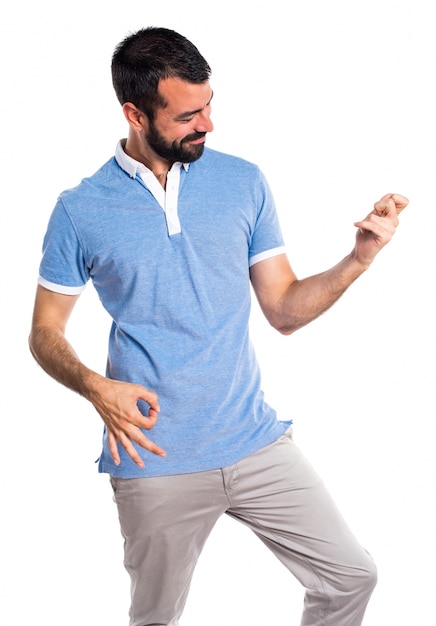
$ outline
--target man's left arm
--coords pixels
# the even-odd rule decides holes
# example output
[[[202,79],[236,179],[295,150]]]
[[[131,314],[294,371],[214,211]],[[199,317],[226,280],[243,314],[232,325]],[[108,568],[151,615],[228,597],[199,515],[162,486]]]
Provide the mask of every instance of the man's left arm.
[[[355,245],[351,253],[336,265],[325,272],[300,280],[294,274],[286,255],[280,255],[258,262],[251,267],[250,274],[252,284],[262,310],[270,324],[283,334],[289,335],[312,321],[332,306],[352,283],[369,267],[378,253],[391,239],[399,223],[398,214],[408,205],[408,199],[397,194],[387,194],[374,205],[374,209],[364,220],[355,223],[357,230]]]

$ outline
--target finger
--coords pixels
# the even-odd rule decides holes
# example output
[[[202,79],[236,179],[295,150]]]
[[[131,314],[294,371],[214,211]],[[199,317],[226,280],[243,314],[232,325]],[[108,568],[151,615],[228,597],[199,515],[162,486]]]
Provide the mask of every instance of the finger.
[[[153,409],[149,408],[148,415],[143,414],[138,410],[137,418],[131,421],[133,425],[146,430],[151,430],[155,425],[158,419],[158,413]]]
[[[114,433],[108,430],[108,444],[113,459],[116,466],[120,465],[121,461],[118,449],[118,441],[119,441],[127,453],[138,467],[143,468],[145,463],[134,446],[133,447],[132,440],[125,433],[121,432],[117,438]],[[157,456],[166,457],[166,453],[164,450],[148,439],[139,430],[139,433],[133,440],[139,445],[150,452],[157,455]]]
[[[154,411],[158,412],[160,411],[160,407],[158,402],[158,398],[157,394],[144,387],[138,386],[139,389],[138,400],[141,399],[145,401]]]
[[[371,215],[369,218],[354,224],[360,231],[361,235],[368,235],[371,233],[379,242],[382,246],[390,240],[395,232],[395,228],[390,221],[387,221],[383,218],[381,218],[376,215]]]
[[[387,194],[374,204],[374,209],[378,216],[384,216],[398,214],[407,206],[409,202],[407,198],[398,194]]]
[[[150,429],[155,425],[159,417],[158,412],[151,408],[150,407],[148,414],[147,418],[148,418],[150,426]]]
[[[409,200],[405,197],[399,194],[393,194],[392,197],[395,203],[396,207],[397,214],[401,212],[404,208],[406,208],[409,203]]]
[[[116,466],[120,465],[120,458],[118,449],[117,440],[114,434],[109,430],[108,431],[108,444],[111,455]]]
[[[141,458],[132,443],[132,441],[148,451],[158,456],[165,457],[166,455],[165,451],[143,435],[143,434],[139,429],[129,437],[124,434],[125,433],[120,434],[120,441],[126,451],[138,465],[141,463],[143,468],[143,463]]]
[[[134,439],[136,443],[150,452],[158,456],[165,457],[167,453],[163,449],[156,444],[145,436],[140,430],[137,438]]]
[[[144,462],[130,440],[124,433],[120,433],[119,440],[121,444],[127,453],[138,467],[143,468],[144,466]]]
[[[395,202],[392,196],[392,194],[388,194],[382,198],[374,204],[374,208],[375,214],[381,217],[385,217],[391,215],[396,214],[396,207]]]

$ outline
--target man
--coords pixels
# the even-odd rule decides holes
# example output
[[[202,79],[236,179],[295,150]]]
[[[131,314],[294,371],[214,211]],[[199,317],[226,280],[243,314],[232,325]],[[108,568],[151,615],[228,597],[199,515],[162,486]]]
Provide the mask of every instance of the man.
[[[263,398],[258,367],[248,333],[250,282],[268,321],[283,334],[291,334],[327,310],[368,266],[394,233],[400,211],[409,203],[403,196],[386,194],[363,221],[357,223],[356,245],[348,256],[326,272],[299,281],[288,262],[272,196],[264,176],[254,164],[204,147],[206,135],[212,131],[210,68],[195,46],[173,30],[152,27],[130,35],[115,49],[112,61],[113,84],[129,127],[128,138],[119,143],[115,155],[97,173],[60,195],[46,232],[30,340],[32,354],[49,375],[91,401],[105,424],[99,471],[110,474],[125,543],[125,565],[131,577],[130,626],[177,625],[183,610],[196,561],[216,520],[225,512],[250,527],[307,589],[301,625],[352,626],[360,625],[376,579],[375,565],[340,517],[323,484],[292,441],[291,423],[281,421]],[[103,305],[113,318],[105,377],[82,364],[64,335],[67,321],[81,292],[91,277]]]

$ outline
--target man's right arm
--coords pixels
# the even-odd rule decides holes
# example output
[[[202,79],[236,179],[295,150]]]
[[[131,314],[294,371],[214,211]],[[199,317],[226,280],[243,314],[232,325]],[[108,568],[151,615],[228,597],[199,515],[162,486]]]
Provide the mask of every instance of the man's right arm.
[[[141,429],[150,430],[156,423],[159,411],[158,398],[153,392],[140,385],[111,380],[90,369],[83,364],[66,338],[65,333],[67,323],[79,296],[65,295],[51,291],[39,285],[36,294],[29,344],[32,354],[41,367],[52,377],[65,386],[83,396],[91,402],[107,426],[109,446],[115,464],[119,466],[120,460],[118,448],[118,440],[139,467],[143,467],[144,463],[132,443],[132,440],[147,450],[160,456],[165,456],[165,452],[145,436]],[[148,416],[144,416],[139,410],[137,404],[140,399],[145,401],[150,406]]]

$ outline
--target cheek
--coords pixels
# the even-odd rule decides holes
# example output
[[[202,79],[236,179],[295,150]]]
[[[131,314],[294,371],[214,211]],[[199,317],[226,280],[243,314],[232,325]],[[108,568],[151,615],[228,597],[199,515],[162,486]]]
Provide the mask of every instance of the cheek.
[[[192,129],[192,124],[178,124],[176,125],[172,124],[162,125],[161,130],[162,136],[171,143],[175,142],[178,144],[182,140],[188,135],[193,132]]]

